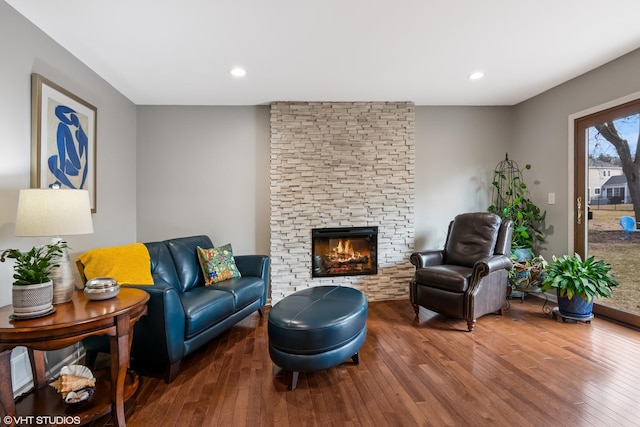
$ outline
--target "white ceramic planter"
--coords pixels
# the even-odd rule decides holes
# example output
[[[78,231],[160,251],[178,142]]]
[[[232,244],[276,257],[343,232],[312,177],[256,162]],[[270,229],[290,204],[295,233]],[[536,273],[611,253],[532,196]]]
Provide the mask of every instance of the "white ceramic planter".
[[[13,285],[12,290],[13,316],[16,318],[32,318],[47,314],[53,311],[52,300],[53,302],[53,281],[33,285]]]

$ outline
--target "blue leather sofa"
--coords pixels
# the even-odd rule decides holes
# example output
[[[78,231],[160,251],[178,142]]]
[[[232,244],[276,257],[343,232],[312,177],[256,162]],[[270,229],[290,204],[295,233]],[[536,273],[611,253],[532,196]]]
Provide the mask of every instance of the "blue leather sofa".
[[[164,378],[168,384],[176,377],[182,359],[207,343],[256,310],[262,317],[262,308],[267,302],[269,258],[265,255],[236,255],[234,259],[242,277],[227,280],[216,285],[205,286],[203,273],[197,257],[197,247],[210,248],[215,247],[209,238],[203,235],[171,239],[159,242],[145,243],[151,257],[151,271],[155,285],[123,285],[141,289],[149,293],[148,314],[136,323],[130,357],[139,360],[164,363],[166,367]],[[108,351],[108,342],[100,337],[92,337],[83,341],[87,352],[87,364],[92,365],[98,351]]]

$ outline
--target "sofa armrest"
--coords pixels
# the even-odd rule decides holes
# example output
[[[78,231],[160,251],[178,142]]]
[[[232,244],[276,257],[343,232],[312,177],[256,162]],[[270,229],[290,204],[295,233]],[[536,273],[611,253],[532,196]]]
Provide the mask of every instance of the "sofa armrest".
[[[263,294],[261,298],[261,305],[266,305],[269,289],[269,257],[265,255],[236,255],[234,257],[238,270],[242,276],[251,276],[260,277],[264,284]]]
[[[184,356],[185,324],[185,315],[178,291],[167,283],[157,283],[153,285],[123,285],[123,287],[142,289],[151,296],[147,304],[148,313],[139,320],[135,326],[133,343],[131,351],[133,357],[150,360],[157,360],[172,363],[180,360]]]
[[[242,276],[254,276],[264,278],[268,273],[268,265],[269,257],[265,255],[235,255],[234,257],[236,265]]]

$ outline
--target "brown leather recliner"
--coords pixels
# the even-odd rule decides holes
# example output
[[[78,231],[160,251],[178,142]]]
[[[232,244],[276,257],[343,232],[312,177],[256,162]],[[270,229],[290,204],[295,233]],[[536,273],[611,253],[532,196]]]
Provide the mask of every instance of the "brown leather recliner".
[[[414,252],[409,259],[416,268],[414,277],[410,283],[410,299],[417,317],[420,305],[433,311],[452,317],[466,320],[469,332],[473,330],[477,319],[485,314],[494,312],[502,314],[506,299],[508,283],[508,272],[512,267],[510,255],[513,226],[511,221],[502,221],[499,216],[486,212],[460,214],[450,223],[444,249]]]

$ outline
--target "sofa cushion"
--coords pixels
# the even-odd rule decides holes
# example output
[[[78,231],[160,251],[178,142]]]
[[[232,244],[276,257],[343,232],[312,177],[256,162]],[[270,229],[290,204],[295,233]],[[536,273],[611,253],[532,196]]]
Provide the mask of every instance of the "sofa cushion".
[[[221,282],[229,279],[242,277],[235,263],[231,244],[227,244],[219,247],[206,249],[198,246],[197,251],[199,260],[204,276],[205,284],[209,285]]]
[[[181,300],[185,313],[186,320],[185,327],[185,339],[188,339],[216,324],[216,323],[234,313],[235,309],[235,302],[232,294],[212,287],[199,286],[188,291],[181,295]]]
[[[198,260],[197,251],[197,246],[209,248],[214,246],[208,236],[200,235],[202,236],[194,236],[171,239],[165,241],[173,260],[179,280],[179,285],[183,291],[187,291],[197,286],[204,284],[204,276]]]
[[[236,310],[238,310],[261,298],[264,292],[264,282],[261,277],[246,276],[244,277],[234,278],[223,282],[223,283],[207,286],[210,288],[220,290],[231,294],[234,298]]]

